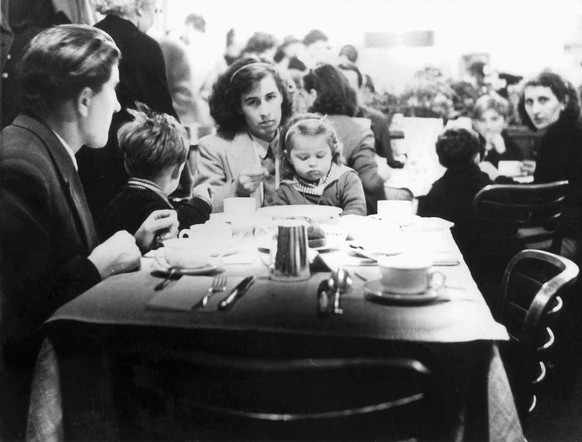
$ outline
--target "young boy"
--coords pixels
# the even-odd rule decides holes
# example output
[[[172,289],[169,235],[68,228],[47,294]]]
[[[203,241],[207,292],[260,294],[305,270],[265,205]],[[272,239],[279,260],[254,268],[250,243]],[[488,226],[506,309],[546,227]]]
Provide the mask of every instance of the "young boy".
[[[126,169],[130,177],[122,192],[109,203],[98,220],[98,228],[103,238],[107,238],[116,231],[123,230],[133,233],[153,210],[174,208],[177,212],[181,230],[192,225],[203,223],[208,220],[212,209],[210,200],[202,194],[194,196],[186,201],[172,202],[167,198],[178,186],[181,173],[186,163],[189,147],[187,132],[174,117],[166,114],[155,114],[145,104],[138,103],[137,110],[127,110],[134,116],[134,120],[123,125],[118,132],[118,141]]]
[[[474,196],[485,186],[492,183],[487,174],[481,171],[478,166],[480,147],[477,137],[465,129],[458,128],[445,131],[438,139],[436,143],[436,150],[440,164],[447,168],[443,176],[433,184],[431,189],[427,195],[419,201],[418,215],[423,216],[434,216],[443,218],[456,224],[451,231],[464,257],[470,252],[475,237],[474,214],[472,203]]]

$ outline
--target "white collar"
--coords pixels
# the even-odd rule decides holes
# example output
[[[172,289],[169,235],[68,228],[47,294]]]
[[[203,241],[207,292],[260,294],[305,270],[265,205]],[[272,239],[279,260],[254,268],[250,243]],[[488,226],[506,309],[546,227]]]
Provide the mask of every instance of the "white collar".
[[[71,148],[67,143],[57,132],[53,131],[53,132],[65,148],[67,152],[70,156],[73,162],[75,168],[78,172],[78,166],[75,154]]]
[[[276,152],[276,147],[279,136],[279,129],[276,134],[272,141],[268,142],[255,136],[249,132],[249,136],[253,142],[253,145],[257,154],[259,155],[261,159],[265,158],[268,152],[270,146],[272,146],[274,156],[277,156],[278,152]]]

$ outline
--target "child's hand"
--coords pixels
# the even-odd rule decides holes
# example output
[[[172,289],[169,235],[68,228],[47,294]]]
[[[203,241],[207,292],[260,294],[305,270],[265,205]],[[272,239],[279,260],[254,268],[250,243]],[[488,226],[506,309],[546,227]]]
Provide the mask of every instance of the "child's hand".
[[[236,180],[236,192],[235,190],[237,196],[249,196],[257,189],[264,178],[268,173],[265,169],[259,166],[254,166],[242,170]]]
[[[498,154],[503,154],[506,150],[505,142],[500,132],[495,134],[488,134],[486,138],[487,143],[486,150],[494,149]]]
[[[156,246],[156,241],[172,238],[177,236],[179,224],[176,211],[172,210],[156,210],[150,214],[134,234],[136,242],[142,252],[147,252]]]

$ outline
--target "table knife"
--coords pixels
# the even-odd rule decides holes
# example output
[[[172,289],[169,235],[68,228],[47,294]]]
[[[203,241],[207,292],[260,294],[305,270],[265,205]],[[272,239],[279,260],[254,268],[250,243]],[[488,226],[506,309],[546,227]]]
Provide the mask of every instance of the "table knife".
[[[255,277],[253,276],[249,276],[242,280],[230,293],[224,300],[219,303],[218,308],[220,310],[225,310],[230,309],[237,299],[243,296],[253,283],[254,283]]]

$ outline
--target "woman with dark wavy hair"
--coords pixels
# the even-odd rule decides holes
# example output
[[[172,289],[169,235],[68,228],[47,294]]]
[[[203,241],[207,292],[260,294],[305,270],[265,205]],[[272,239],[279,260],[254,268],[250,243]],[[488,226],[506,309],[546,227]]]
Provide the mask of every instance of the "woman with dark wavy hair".
[[[518,110],[523,123],[534,131],[543,132],[538,152],[534,177],[535,183],[543,183],[561,180],[569,180],[569,192],[566,198],[560,226],[564,236],[562,255],[569,257],[578,263],[582,263],[582,122],[580,118],[580,103],[576,88],[567,80],[554,72],[544,71],[524,83],[520,96]]]
[[[377,201],[384,198],[384,182],[390,177],[379,174],[376,156],[374,135],[370,127],[370,119],[354,118],[358,109],[356,94],[350,85],[347,79],[339,69],[329,64],[324,64],[309,72],[304,78],[304,89],[311,102],[310,111],[327,115],[334,126],[339,138],[343,145],[343,155],[348,166],[356,170],[363,184],[366,198],[368,214],[377,213]]]
[[[214,212],[222,211],[224,198],[233,197],[256,197],[258,206],[265,206],[270,202],[280,181],[278,164],[281,150],[279,137],[280,127],[292,114],[292,99],[289,94],[287,85],[273,64],[250,58],[243,58],[232,64],[218,79],[214,86],[210,101],[210,112],[218,127],[217,134],[205,137],[200,140],[197,153],[197,170],[195,176],[195,185],[205,184],[210,186],[211,198]]]

